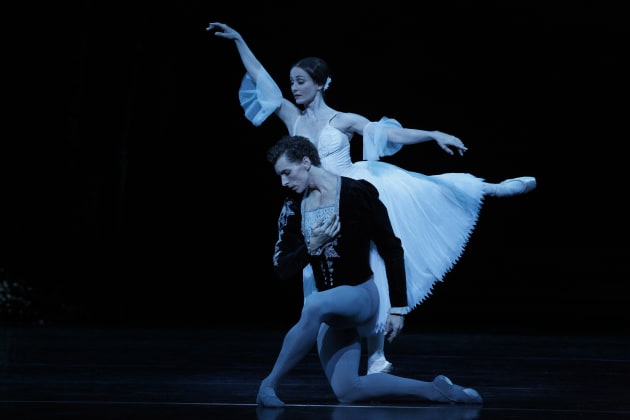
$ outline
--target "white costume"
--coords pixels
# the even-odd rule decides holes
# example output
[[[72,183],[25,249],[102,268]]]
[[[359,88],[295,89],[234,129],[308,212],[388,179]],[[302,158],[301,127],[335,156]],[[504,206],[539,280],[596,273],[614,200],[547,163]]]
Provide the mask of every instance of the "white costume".
[[[379,191],[380,198],[387,208],[394,231],[401,240],[404,251],[409,310],[414,308],[431,294],[434,284],[442,279],[459,259],[477,222],[484,195],[484,180],[467,173],[449,173],[437,175],[426,175],[405,170],[395,165],[379,161],[382,156],[392,155],[403,147],[399,144],[389,143],[383,128],[387,126],[401,126],[397,121],[383,117],[379,122],[371,122],[366,126],[363,136],[363,161],[351,162],[350,138],[328,122],[321,131],[316,142],[323,167],[334,173],[356,179],[364,179],[372,183]],[[248,120],[258,126],[281,105],[282,93],[266,71],[260,71],[257,85],[247,73],[243,79],[239,92],[240,101]],[[383,332],[390,305],[384,263],[372,245],[371,265],[380,295],[380,306],[376,332]],[[312,271],[308,265],[303,274],[305,297],[315,289]],[[291,135],[300,135],[300,117],[293,128]]]

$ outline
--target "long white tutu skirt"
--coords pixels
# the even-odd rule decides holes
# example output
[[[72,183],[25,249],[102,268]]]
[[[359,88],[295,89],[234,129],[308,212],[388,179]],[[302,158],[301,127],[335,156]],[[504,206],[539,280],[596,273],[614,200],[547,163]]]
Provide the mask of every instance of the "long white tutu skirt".
[[[401,240],[404,249],[407,284],[408,305],[412,309],[429,296],[435,283],[441,280],[460,258],[477,222],[484,195],[484,180],[467,173],[450,173],[435,175],[428,175],[407,171],[389,163],[378,161],[361,161],[355,163],[340,175],[356,179],[364,179],[372,183],[379,191],[380,198],[387,208],[394,231]],[[390,305],[389,294],[384,263],[373,244],[371,251],[370,261],[380,296],[379,316],[375,332],[383,332]],[[311,267],[307,266],[303,271],[304,297],[316,290]]]

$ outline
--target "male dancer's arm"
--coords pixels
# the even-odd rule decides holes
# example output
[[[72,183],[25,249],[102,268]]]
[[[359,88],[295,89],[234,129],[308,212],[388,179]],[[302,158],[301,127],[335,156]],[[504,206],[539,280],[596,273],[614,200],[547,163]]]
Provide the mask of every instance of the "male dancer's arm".
[[[305,266],[309,263],[309,256],[307,247],[301,231],[301,224],[300,201],[295,197],[289,196],[285,198],[278,220],[278,238],[275,245],[273,260],[274,270],[280,279],[285,280],[301,272]]]
[[[365,203],[367,207],[365,214],[368,218],[367,222],[370,227],[372,235],[372,240],[384,262],[387,276],[389,295],[391,306],[387,320],[385,330],[388,335],[388,342],[393,341],[403,328],[405,315],[409,312],[407,297],[406,276],[404,261],[404,251],[400,240],[393,230],[387,209],[378,196],[378,190],[371,184],[364,180],[359,180],[365,191]]]

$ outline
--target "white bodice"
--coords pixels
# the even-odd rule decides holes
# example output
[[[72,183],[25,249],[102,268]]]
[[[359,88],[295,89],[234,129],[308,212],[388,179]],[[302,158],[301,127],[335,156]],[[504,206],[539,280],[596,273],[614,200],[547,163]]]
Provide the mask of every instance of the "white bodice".
[[[317,145],[323,168],[328,170],[336,174],[341,175],[352,166],[350,150],[350,140],[346,134],[334,127],[328,122],[322,130],[317,141]]]
[[[312,140],[317,147],[321,162],[321,167],[339,175],[344,175],[346,171],[352,167],[352,163],[350,151],[350,138],[343,132],[331,125],[329,120],[323,127],[317,138]],[[294,126],[294,134],[303,135],[299,131],[298,127],[301,117],[299,117]]]

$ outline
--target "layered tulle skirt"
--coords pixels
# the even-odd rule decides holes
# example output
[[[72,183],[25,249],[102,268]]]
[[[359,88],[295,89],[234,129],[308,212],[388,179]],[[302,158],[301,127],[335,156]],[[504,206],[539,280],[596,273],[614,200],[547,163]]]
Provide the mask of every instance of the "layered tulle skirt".
[[[381,161],[359,161],[345,169],[341,175],[356,179],[364,179],[372,183],[379,191],[380,198],[387,208],[394,231],[401,240],[404,249],[407,286],[408,305],[411,310],[425,300],[431,293],[436,282],[442,281],[445,275],[460,258],[477,222],[483,199],[484,180],[467,173],[448,173],[436,175],[425,175],[405,170],[397,166]],[[374,245],[371,251],[371,265],[380,295],[379,317],[376,328],[377,332],[383,332],[390,305],[385,266]],[[304,271],[305,296],[314,290],[314,283],[309,265]]]

